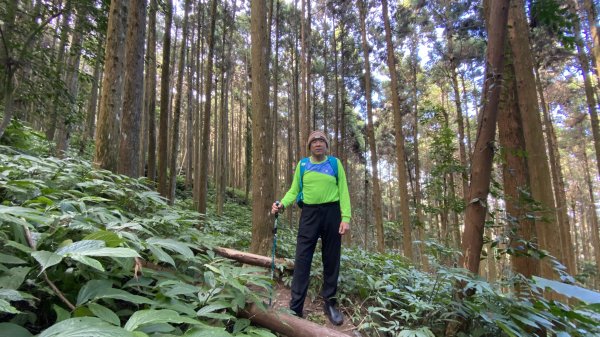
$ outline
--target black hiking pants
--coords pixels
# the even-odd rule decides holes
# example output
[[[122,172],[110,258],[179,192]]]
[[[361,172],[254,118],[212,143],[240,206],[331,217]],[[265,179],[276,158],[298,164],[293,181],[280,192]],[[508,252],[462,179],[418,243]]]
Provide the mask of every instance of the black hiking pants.
[[[312,259],[317,242],[320,236],[322,243],[323,283],[321,294],[324,300],[334,303],[336,294],[340,263],[341,245],[341,236],[338,231],[341,220],[341,212],[339,202],[334,202],[325,204],[311,205],[305,204],[302,209],[297,239],[295,262],[291,291],[290,309],[301,315],[309,285]]]

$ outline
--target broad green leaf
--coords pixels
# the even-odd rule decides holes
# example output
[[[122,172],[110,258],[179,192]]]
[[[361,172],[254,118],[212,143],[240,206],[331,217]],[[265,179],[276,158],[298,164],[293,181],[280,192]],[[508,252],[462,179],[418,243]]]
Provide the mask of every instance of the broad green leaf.
[[[160,246],[166,249],[177,252],[182,255],[188,258],[193,258],[194,255],[191,249],[185,243],[177,241],[171,239],[167,239],[155,238],[154,237],[147,240],[148,243]]]
[[[13,241],[6,241],[5,246],[15,248],[27,254],[30,254],[34,250],[29,247],[20,243]]]
[[[89,266],[98,270],[104,272],[105,270],[102,265],[98,260],[91,258],[87,256],[77,255],[73,255],[69,257],[74,260]]]
[[[152,244],[148,244],[148,248],[152,253],[159,261],[167,263],[173,266],[173,267],[177,267],[176,266],[175,262],[172,257],[168,254],[161,248]]]
[[[62,256],[59,255],[51,252],[45,251],[36,251],[31,253],[32,257],[34,257],[42,267],[40,273],[42,272],[49,267],[50,267],[59,263],[62,261]]]
[[[81,255],[90,256],[118,257],[141,257],[135,250],[127,248],[100,248],[98,249],[92,250],[81,253]]]
[[[60,255],[65,256],[69,254],[77,254],[84,255],[85,252],[93,251],[94,250],[105,247],[104,241],[98,240],[81,240],[83,241],[78,241],[66,246],[61,248],[56,251],[56,254]]]
[[[591,304],[596,303],[600,303],[600,293],[587,289],[577,286],[546,279],[540,277],[532,276],[535,283],[543,288],[549,288],[558,293],[564,295],[568,297],[573,297],[587,303]]]
[[[135,337],[132,333],[124,329],[115,326],[95,317],[81,317],[79,318],[73,318],[62,321],[43,331],[38,337],[113,337],[117,336],[122,337]]]
[[[0,323],[0,337],[29,337],[33,336],[30,332],[21,326],[11,323]]]
[[[182,336],[187,337],[232,337],[233,335],[228,332],[223,328],[207,326],[208,325],[204,325],[199,327],[195,327],[187,332]]]
[[[160,310],[148,309],[150,310],[144,310],[136,311],[129,319],[125,325],[124,328],[129,331],[132,331],[143,325],[149,324],[164,323],[181,323],[182,321],[180,315],[175,311],[166,309]]]
[[[233,332],[232,332],[234,335],[240,332],[245,329],[250,325],[251,321],[247,319],[242,319],[244,318],[236,320],[236,321],[234,325]]]
[[[97,317],[105,321],[117,326],[120,326],[120,321],[118,316],[110,309],[106,307],[96,303],[90,303],[89,302],[88,307],[93,314]]]
[[[44,214],[31,208],[22,207],[14,206],[6,206],[0,205],[0,214],[5,214],[17,218],[22,218],[31,222],[45,224],[50,223],[53,219],[44,215]]]
[[[35,297],[27,293],[18,291],[13,289],[4,289],[0,288],[0,299],[4,299],[8,301],[19,301],[24,300],[35,299]]]
[[[209,313],[212,313],[219,310],[230,307],[231,306],[227,303],[214,303],[216,304],[211,304],[203,307],[197,311],[197,315],[200,316],[204,316]]]
[[[113,248],[118,246],[125,241],[117,234],[113,232],[104,230],[100,230],[87,235],[82,240],[100,240],[105,242],[105,246]]]
[[[55,304],[53,304],[52,308],[53,308],[57,316],[56,322],[55,323],[71,318],[71,313],[66,310],[63,308]]]
[[[94,298],[100,294],[105,292],[112,288],[112,283],[107,280],[90,280],[81,288],[78,294],[77,299],[77,306],[80,306],[84,304],[88,301]]]
[[[16,314],[20,312],[15,308],[16,307],[11,306],[9,302],[5,300],[1,299],[0,300],[0,312],[3,312],[11,314]]]
[[[14,267],[5,272],[4,271],[4,275],[0,276],[0,288],[11,289],[18,289],[24,281],[31,268],[27,267]]]
[[[106,298],[116,299],[126,301],[137,304],[154,304],[154,301],[142,296],[135,295],[128,292],[120,289],[111,288],[104,291],[96,296],[97,299]]]
[[[23,264],[27,263],[27,262],[13,255],[9,255],[0,253],[0,263],[3,264]]]

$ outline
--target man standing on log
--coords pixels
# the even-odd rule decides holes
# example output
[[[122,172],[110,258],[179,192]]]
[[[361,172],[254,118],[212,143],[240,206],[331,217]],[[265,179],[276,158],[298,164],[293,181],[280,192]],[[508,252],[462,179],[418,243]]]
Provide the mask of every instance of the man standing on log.
[[[275,202],[272,206],[272,214],[277,213],[292,205],[295,200],[302,209],[297,239],[295,263],[291,292],[290,309],[299,317],[303,317],[303,308],[309,285],[310,270],[314,251],[320,236],[322,240],[323,283],[321,294],[323,298],[325,314],[334,325],[341,325],[343,321],[343,316],[336,306],[336,296],[341,254],[341,236],[349,231],[349,223],[351,215],[351,208],[346,177],[340,160],[332,156],[327,156],[329,145],[326,135],[320,131],[313,131],[308,138],[307,146],[311,157],[304,158],[300,161],[296,169],[291,187],[279,204]]]

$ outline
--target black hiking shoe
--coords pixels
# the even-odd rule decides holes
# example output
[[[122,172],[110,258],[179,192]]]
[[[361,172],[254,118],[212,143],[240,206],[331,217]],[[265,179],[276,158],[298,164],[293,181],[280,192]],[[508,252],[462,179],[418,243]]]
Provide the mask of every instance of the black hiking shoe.
[[[336,308],[335,304],[331,303],[325,302],[324,307],[324,311],[326,316],[327,316],[331,323],[337,326],[341,325],[343,322],[343,314]]]

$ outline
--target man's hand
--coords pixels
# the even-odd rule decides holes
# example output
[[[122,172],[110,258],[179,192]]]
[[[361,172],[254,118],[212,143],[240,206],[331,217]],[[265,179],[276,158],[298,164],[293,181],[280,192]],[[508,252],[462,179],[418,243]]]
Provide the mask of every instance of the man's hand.
[[[282,211],[284,207],[282,203],[278,202],[274,202],[276,203],[273,203],[271,212],[273,215]]]
[[[340,224],[339,230],[339,234],[343,235],[350,230],[350,226],[348,222],[343,222],[343,220]]]

